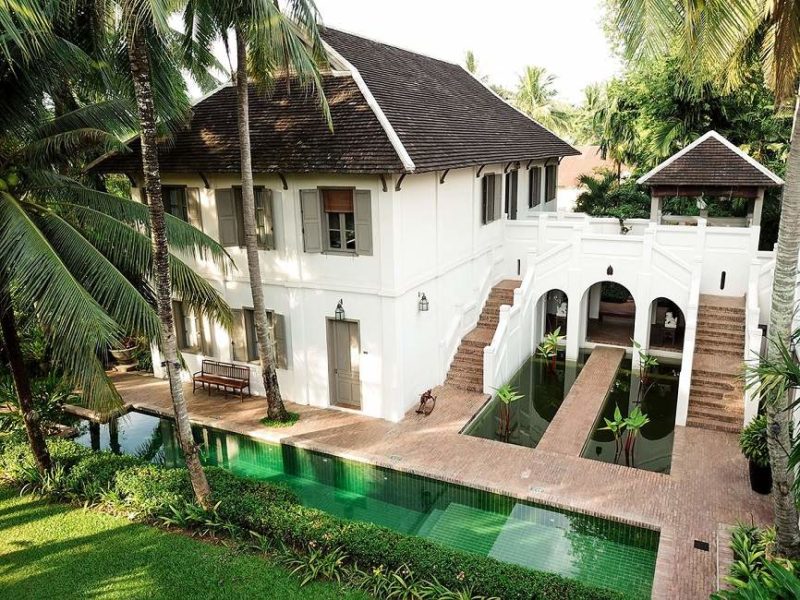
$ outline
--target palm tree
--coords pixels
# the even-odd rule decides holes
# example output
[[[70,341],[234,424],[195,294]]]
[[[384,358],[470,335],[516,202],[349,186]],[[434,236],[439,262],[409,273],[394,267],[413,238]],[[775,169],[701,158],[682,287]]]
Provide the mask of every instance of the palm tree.
[[[514,103],[520,110],[545,127],[554,131],[566,132],[569,126],[569,115],[556,99],[557,92],[554,88],[556,76],[548,73],[544,68],[535,66],[527,66],[519,79],[518,86],[513,99]]]
[[[200,459],[199,448],[193,438],[180,375],[180,366],[172,305],[172,289],[165,212],[163,202],[157,143],[157,123],[153,87],[154,74],[151,70],[151,51],[168,52],[170,48],[163,42],[173,32],[167,21],[176,4],[167,0],[121,0],[121,26],[123,30],[139,118],[144,190],[149,210],[149,226],[153,256],[156,301],[160,325],[161,350],[169,384],[178,437],[197,502],[204,508],[210,508],[210,489]]]
[[[677,3],[670,0],[616,0],[615,17],[630,59],[661,54],[677,47],[690,72],[701,81],[717,77],[730,87],[741,82],[747,65],[754,60],[761,60],[768,83],[775,95],[777,105],[795,103],[795,112],[792,136],[786,171],[773,282],[767,361],[781,361],[782,348],[789,348],[792,317],[794,313],[800,230],[800,106],[797,102],[798,78],[800,71],[800,2],[796,0],[739,0],[715,3]],[[800,532],[797,509],[792,491],[795,473],[788,466],[787,450],[791,445],[789,402],[788,393],[783,391],[765,399],[769,436],[769,449],[774,485],[772,496],[777,530],[777,551],[791,557],[800,557]]]
[[[184,16],[187,32],[194,31],[197,38],[208,44],[213,38],[211,32],[226,41],[231,30],[234,34],[237,58],[235,78],[237,94],[237,116],[240,147],[244,236],[253,306],[258,353],[267,403],[267,415],[270,420],[285,421],[289,418],[282,399],[277,377],[274,344],[268,321],[261,273],[255,212],[255,198],[251,155],[249,113],[249,76],[267,90],[281,77],[288,86],[293,79],[298,85],[313,86],[320,99],[321,111],[331,122],[320,79],[319,66],[327,62],[317,26],[319,16],[311,0],[290,0],[283,9],[271,0],[189,0]]]
[[[89,119],[103,107],[85,106],[39,127],[35,136],[23,143],[6,135],[0,136],[0,161],[4,175],[0,201],[0,323],[3,342],[25,426],[38,468],[44,472],[52,467],[33,401],[31,385],[20,347],[15,305],[35,317],[53,354],[53,364],[80,391],[88,407],[104,415],[122,407],[122,403],[97,356],[97,350],[113,344],[126,334],[140,334],[159,341],[158,317],[149,302],[153,268],[153,253],[146,234],[147,210],[141,204],[89,188],[52,168],[69,160],[60,156],[66,139],[70,148],[86,142],[86,131],[62,130],[62,124]],[[213,287],[172,254],[167,255],[168,268],[175,274],[172,291],[195,310],[225,324],[230,321],[230,311]],[[189,225],[173,217],[168,224],[169,243],[176,251],[208,253],[225,269],[227,257],[218,244]],[[102,130],[94,130],[95,141],[103,137]],[[107,142],[114,144],[114,134],[106,134]]]

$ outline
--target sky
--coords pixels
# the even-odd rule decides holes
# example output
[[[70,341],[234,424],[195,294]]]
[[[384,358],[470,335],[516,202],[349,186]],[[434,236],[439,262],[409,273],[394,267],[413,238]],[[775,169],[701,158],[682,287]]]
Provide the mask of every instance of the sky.
[[[325,25],[463,65],[466,51],[471,49],[475,53],[481,75],[488,75],[491,81],[513,89],[525,65],[540,65],[557,76],[555,85],[561,99],[578,104],[583,97],[582,91],[588,84],[607,80],[620,70],[619,62],[613,55],[602,30],[603,0],[497,0],[481,3],[471,0],[315,0]]]

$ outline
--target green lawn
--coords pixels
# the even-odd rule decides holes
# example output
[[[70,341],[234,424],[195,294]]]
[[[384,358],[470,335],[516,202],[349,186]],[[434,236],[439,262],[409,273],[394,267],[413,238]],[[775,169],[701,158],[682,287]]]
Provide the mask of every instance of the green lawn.
[[[359,593],[344,591],[336,585],[319,583],[300,588],[297,580],[285,570],[253,555],[236,554],[226,548],[100,513],[18,496],[16,491],[0,488],[0,598],[91,598],[96,599],[129,598],[246,598],[365,600],[366,596]]]

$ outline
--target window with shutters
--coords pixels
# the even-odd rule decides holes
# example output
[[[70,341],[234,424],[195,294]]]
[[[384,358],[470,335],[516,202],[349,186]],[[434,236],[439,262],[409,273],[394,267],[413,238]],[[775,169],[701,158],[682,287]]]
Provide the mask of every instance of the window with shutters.
[[[500,202],[501,196],[501,176],[498,174],[488,174],[483,176],[482,181],[481,212],[482,224],[488,224],[500,218],[501,214],[501,206]]]
[[[180,350],[192,353],[198,353],[211,354],[210,336],[205,333],[202,320],[194,311],[190,309],[181,301],[172,300],[173,317],[175,326],[177,346]]]
[[[245,243],[244,230],[244,210],[241,186],[236,186],[230,189],[216,189],[217,210],[221,244],[226,247],[235,246],[244,247]],[[263,250],[271,250],[275,248],[272,190],[259,186],[254,188],[255,211],[254,215],[257,235],[257,246]]]
[[[354,200],[354,189],[320,189],[323,217],[324,237],[325,250],[330,251],[356,253],[356,238]]]
[[[545,169],[545,202],[548,202],[556,198],[557,190],[557,165],[548,165]]]
[[[530,168],[529,175],[529,191],[528,204],[529,208],[535,208],[541,204],[542,194],[542,168],[538,166]]]
[[[303,242],[305,252],[353,255],[372,255],[373,251],[372,246],[371,191],[349,188],[319,188],[315,189],[300,190]]]
[[[255,312],[252,308],[233,309],[233,331],[231,341],[234,360],[244,362],[255,362],[259,361],[257,336],[255,320]],[[288,369],[288,352],[285,321],[285,317],[268,309],[267,314],[267,321],[277,368]]]

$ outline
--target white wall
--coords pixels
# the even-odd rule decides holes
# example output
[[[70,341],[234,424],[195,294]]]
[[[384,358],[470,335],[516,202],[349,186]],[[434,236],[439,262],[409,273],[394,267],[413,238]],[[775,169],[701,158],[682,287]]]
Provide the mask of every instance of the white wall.
[[[277,371],[284,397],[295,402],[323,407],[329,406],[329,392],[326,319],[332,316],[338,300],[342,299],[347,318],[359,321],[361,341],[362,410],[368,415],[399,421],[423,391],[441,383],[462,335],[476,323],[486,294],[502,273],[503,220],[481,225],[481,187],[474,168],[451,170],[441,184],[439,172],[405,176],[398,191],[394,189],[399,177],[386,176],[387,191],[378,176],[312,175],[287,175],[287,190],[277,176],[255,176],[255,183],[273,190],[276,250],[259,252],[267,306],[286,317],[291,357],[288,369]],[[304,253],[299,191],[320,186],[351,186],[372,191],[373,255],[349,256]],[[214,285],[232,308],[253,307],[244,249],[227,248],[238,269],[226,274],[208,261],[186,261]],[[219,236],[214,189],[240,184],[237,177],[229,175],[208,175],[208,190],[200,177],[166,175],[162,175],[164,184],[199,188],[204,232],[217,240]],[[231,362],[230,337],[221,328],[215,327],[214,357]],[[253,394],[263,393],[258,365],[252,365]],[[185,354],[189,371],[199,370],[202,356]],[[431,304],[428,312],[418,311],[419,295],[423,291]],[[502,165],[488,165],[481,173],[502,172]]]

